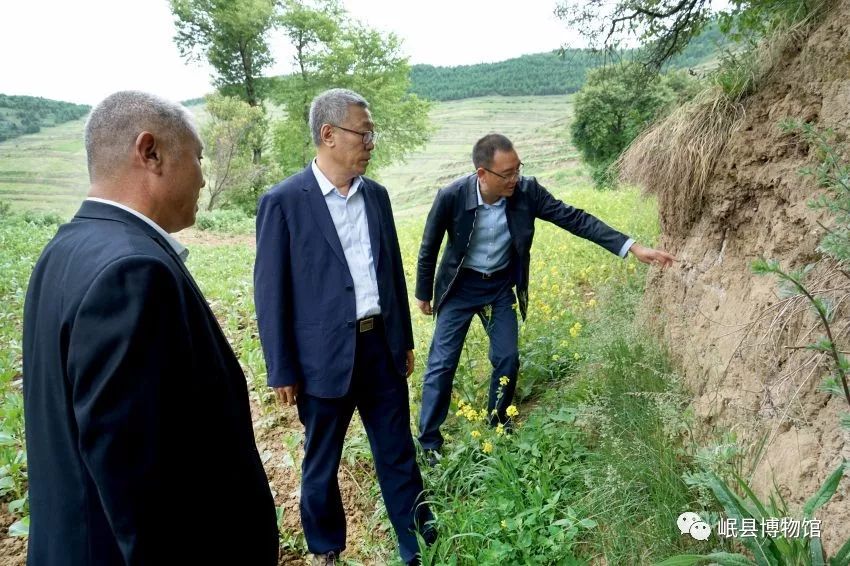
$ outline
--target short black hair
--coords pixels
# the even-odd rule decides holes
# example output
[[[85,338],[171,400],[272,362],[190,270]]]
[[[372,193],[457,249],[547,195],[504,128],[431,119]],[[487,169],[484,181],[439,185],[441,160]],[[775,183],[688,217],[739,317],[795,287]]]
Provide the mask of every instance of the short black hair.
[[[475,168],[491,166],[495,152],[500,151],[506,152],[514,149],[512,142],[506,136],[496,133],[490,133],[481,138],[475,143],[472,153],[472,160]]]

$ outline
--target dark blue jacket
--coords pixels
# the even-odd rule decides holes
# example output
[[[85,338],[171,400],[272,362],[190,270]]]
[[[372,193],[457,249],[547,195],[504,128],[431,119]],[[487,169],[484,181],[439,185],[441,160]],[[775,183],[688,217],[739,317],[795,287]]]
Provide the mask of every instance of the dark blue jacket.
[[[316,397],[335,398],[344,396],[348,391],[354,365],[356,337],[356,308],[353,281],[331,215],[312,169],[308,167],[270,189],[260,200],[257,218],[257,253],[254,276],[257,319],[268,372],[268,385],[275,387],[298,384],[303,392]],[[363,195],[386,335],[396,368],[400,376],[406,375],[406,351],[413,349],[413,334],[401,255],[389,197],[384,187],[364,177],[360,189]]]
[[[29,566],[86,566],[220,564],[277,565],[278,545],[274,504],[254,439],[246,381],[239,364],[201,292],[171,246],[152,227],[130,213],[105,203],[85,202],[71,222],[62,226],[43,252],[32,273],[24,309],[23,376],[31,520],[28,553]]]
[[[472,174],[456,180],[438,191],[427,219],[418,258],[416,292],[416,299],[434,301],[433,311],[435,315],[450,292],[454,281],[465,257],[472,233],[478,207],[477,174]],[[506,215],[513,246],[511,266],[516,287],[520,311],[524,320],[527,312],[530,251],[534,234],[534,219],[539,218],[548,221],[578,236],[596,243],[617,255],[629,237],[609,227],[592,215],[568,205],[555,198],[532,177],[520,177],[513,195],[507,199]],[[434,277],[438,254],[445,234],[448,234],[448,243],[442,257],[435,281]]]

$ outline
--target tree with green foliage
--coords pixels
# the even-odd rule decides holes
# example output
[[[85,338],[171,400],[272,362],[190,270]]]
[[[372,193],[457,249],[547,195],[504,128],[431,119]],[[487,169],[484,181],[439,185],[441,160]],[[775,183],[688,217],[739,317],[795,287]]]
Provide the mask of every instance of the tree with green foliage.
[[[686,96],[691,83],[681,73],[666,78],[650,72],[638,62],[627,62],[621,64],[601,67],[590,72],[585,85],[575,98],[574,117],[571,126],[572,139],[584,159],[592,167],[592,175],[598,186],[610,185],[609,167],[639,133],[668,106],[680,96]]]
[[[295,59],[296,73],[276,79],[269,97],[285,109],[286,117],[274,126],[274,145],[276,154],[285,174],[290,174],[307,165],[314,154],[308,123],[310,102],[320,92],[333,87],[349,88],[361,94],[369,101],[376,127],[381,136],[372,157],[372,167],[376,168],[402,157],[427,141],[429,103],[410,93],[410,67],[407,60],[400,52],[400,42],[394,34],[384,35],[361,24],[349,20],[344,10],[336,0],[321,0],[311,4],[298,0],[286,0],[279,24],[296,48]]]
[[[182,56],[190,60],[200,60],[205,57],[215,71],[214,84],[223,93],[238,96],[254,107],[261,106],[262,97],[260,90],[262,73],[273,61],[268,44],[267,37],[277,24],[279,15],[278,2],[274,0],[242,0],[235,2],[228,0],[170,0],[171,9],[174,15],[177,34],[174,39]],[[262,145],[256,145],[253,149],[253,160],[256,165],[260,164],[262,157]]]
[[[252,213],[255,200],[254,188],[258,186],[268,170],[268,166],[255,164],[252,159],[252,148],[262,145],[267,125],[265,116],[262,108],[251,106],[239,98],[225,96],[220,94],[206,96],[206,109],[210,119],[204,124],[201,134],[205,147],[205,169],[209,199],[206,207],[208,211],[223,203],[239,206],[246,202]]]
[[[235,2],[228,0],[170,0],[171,10],[174,15],[177,33],[174,39],[182,56],[190,60],[198,61],[205,58],[216,72],[214,83],[216,87],[233,91],[251,106],[258,106],[262,97],[258,91],[258,80],[264,71],[273,61],[267,41],[269,32],[273,30],[278,20],[278,9],[276,0],[242,0]]]

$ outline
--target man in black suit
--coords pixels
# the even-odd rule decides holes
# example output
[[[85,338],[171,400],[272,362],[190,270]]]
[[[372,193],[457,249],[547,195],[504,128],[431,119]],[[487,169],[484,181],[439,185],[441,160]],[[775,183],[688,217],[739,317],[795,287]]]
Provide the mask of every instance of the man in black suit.
[[[409,563],[418,562],[416,530],[433,536],[426,524],[432,517],[421,501],[422,484],[410,428],[407,378],[413,370],[413,335],[401,255],[387,189],[364,176],[377,137],[367,102],[359,95],[346,89],[332,89],[317,96],[310,106],[310,128],[318,156],[308,167],[272,188],[260,201],[257,219],[257,255],[255,269],[255,297],[259,329],[268,371],[268,382],[284,404],[297,404],[299,417],[305,428],[305,452],[302,467],[301,520],[314,564],[333,564],[346,545],[345,517],[337,479],[344,438],[355,408],[359,412],[368,436],[386,508],[397,535],[402,559]]]
[[[277,563],[278,543],[274,503],[255,443],[244,374],[214,316],[183,262],[187,251],[170,234],[193,224],[203,180],[200,162],[203,147],[186,109],[148,94],[130,91],[113,94],[93,109],[86,125],[85,140],[91,186],[89,196],[71,222],[60,227],[34,267],[25,303],[23,344],[24,392],[31,520],[28,559],[29,566],[240,564],[270,566]]]
[[[471,155],[475,171],[439,190],[427,219],[418,258],[416,292],[417,305],[423,314],[436,314],[436,325],[424,377],[419,426],[419,439],[431,465],[436,464],[443,439],[440,429],[449,409],[453,380],[468,328],[474,315],[480,314],[490,341],[491,376],[487,410],[491,426],[512,424],[506,412],[513,398],[519,366],[515,287],[521,316],[525,318],[527,308],[530,256],[536,217],[548,221],[621,257],[631,252],[641,262],[669,266],[676,259],[666,252],[644,247],[590,214],[557,200],[532,177],[522,176],[522,163],[511,141],[505,136],[494,133],[478,139]],[[435,278],[438,253],[446,233],[448,242]]]

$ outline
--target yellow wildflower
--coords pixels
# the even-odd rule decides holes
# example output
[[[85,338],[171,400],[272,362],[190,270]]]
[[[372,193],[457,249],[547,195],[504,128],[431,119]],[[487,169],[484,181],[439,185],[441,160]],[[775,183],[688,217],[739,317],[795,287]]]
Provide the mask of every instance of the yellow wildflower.
[[[485,441],[482,446],[482,450],[486,453],[492,453],[493,449],[493,444],[489,441]]]
[[[502,436],[505,434],[504,425],[501,423],[499,423],[496,428],[496,431],[497,435]]]
[[[481,433],[477,430],[473,430],[470,434],[472,438],[477,439],[481,437]]]
[[[520,413],[515,405],[510,405],[506,410],[506,414],[510,417],[514,417],[518,415]]]
[[[551,357],[552,361],[559,361],[560,358],[559,355],[555,354],[554,353]]]
[[[508,385],[510,381],[509,377],[505,376],[501,376],[499,380],[500,385],[505,386],[507,386]]]
[[[576,352],[573,356],[575,360],[579,360],[581,358],[580,354]]]
[[[507,527],[507,525],[506,520],[502,519],[500,522],[500,525],[502,529],[506,529]]]

